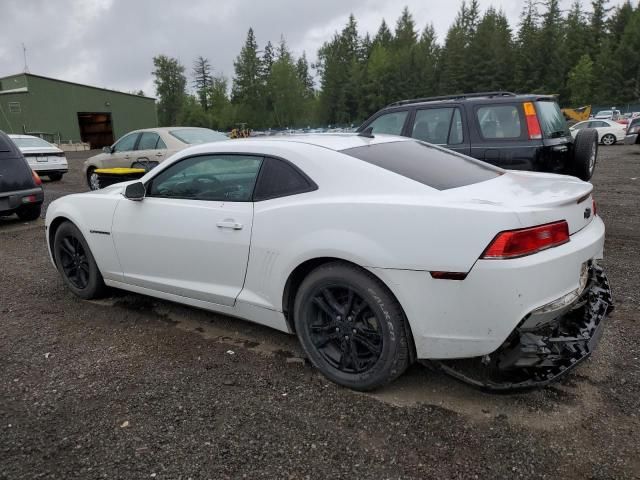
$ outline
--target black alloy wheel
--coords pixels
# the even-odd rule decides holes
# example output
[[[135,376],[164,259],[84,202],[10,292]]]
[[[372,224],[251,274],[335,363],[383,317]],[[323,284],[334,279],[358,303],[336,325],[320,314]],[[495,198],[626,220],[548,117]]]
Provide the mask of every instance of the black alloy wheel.
[[[90,268],[88,258],[81,242],[74,235],[67,235],[61,239],[60,245],[59,256],[61,262],[61,266],[65,275],[75,288],[81,289],[85,289],[89,282]]]
[[[311,363],[325,376],[336,383],[357,390],[365,391],[372,390],[392,381],[403,373],[411,362],[412,340],[410,329],[402,308],[393,294],[380,280],[367,270],[346,262],[334,261],[319,266],[305,277],[297,290],[292,312],[296,332]]]
[[[56,266],[66,284],[74,294],[84,299],[90,299],[102,296],[106,290],[103,278],[97,264],[87,243],[79,229],[72,222],[64,221],[55,232],[52,248]]]
[[[379,360],[383,346],[383,339],[380,328],[380,321],[369,304],[348,285],[336,285],[323,287],[318,290],[312,300],[311,315],[310,321],[306,324],[309,330],[309,335],[316,349],[327,363],[342,372],[349,373],[361,373],[367,371]]]

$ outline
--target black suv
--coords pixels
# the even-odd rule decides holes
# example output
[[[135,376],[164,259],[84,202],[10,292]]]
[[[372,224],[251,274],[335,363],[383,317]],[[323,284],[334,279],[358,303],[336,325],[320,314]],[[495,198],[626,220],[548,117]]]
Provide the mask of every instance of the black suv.
[[[0,131],[0,217],[16,213],[21,220],[34,220],[40,217],[44,194],[40,178],[32,170],[19,149],[14,143],[4,132]]]
[[[570,174],[588,181],[594,173],[598,146],[597,132],[592,129],[581,129],[574,140],[571,135],[565,119],[554,97],[550,96],[529,94],[523,95],[499,91],[405,100],[390,104],[370,117],[357,131],[367,134],[394,134],[423,140],[504,168]]]

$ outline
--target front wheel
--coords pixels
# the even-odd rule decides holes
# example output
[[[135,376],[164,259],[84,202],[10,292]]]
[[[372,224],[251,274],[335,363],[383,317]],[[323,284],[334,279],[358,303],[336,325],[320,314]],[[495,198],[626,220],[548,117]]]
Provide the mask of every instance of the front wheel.
[[[87,243],[79,229],[70,222],[64,222],[56,231],[54,240],[53,249],[56,265],[65,282],[74,294],[84,299],[96,298],[102,295],[106,289],[102,276]]]
[[[100,183],[99,175],[95,172],[95,168],[91,167],[87,172],[87,182],[90,189],[91,190],[98,190],[101,188]]]
[[[332,262],[316,269],[305,278],[297,293],[294,306],[294,322],[299,339],[312,364],[331,380],[341,385],[357,390],[365,391],[377,388],[395,379],[405,371],[410,362],[409,329],[400,304],[384,285],[367,271],[343,262]]]
[[[606,134],[602,137],[601,141],[603,145],[608,146],[614,145],[616,142],[616,137],[612,134]]]

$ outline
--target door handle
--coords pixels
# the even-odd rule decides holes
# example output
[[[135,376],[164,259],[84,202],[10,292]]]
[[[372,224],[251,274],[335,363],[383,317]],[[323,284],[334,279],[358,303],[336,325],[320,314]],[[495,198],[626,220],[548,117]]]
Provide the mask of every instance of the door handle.
[[[161,152],[157,152],[155,155],[159,157],[163,156],[165,154]]]
[[[217,223],[217,227],[222,228],[226,228],[236,230],[241,230],[244,226],[240,223],[236,222],[232,220],[226,220]]]

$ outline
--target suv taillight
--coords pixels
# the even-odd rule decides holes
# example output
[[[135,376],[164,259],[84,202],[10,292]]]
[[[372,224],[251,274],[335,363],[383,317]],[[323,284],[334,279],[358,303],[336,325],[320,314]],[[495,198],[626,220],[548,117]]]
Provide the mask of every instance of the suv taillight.
[[[38,174],[36,172],[32,170],[32,174],[34,181],[37,186],[40,186],[42,183],[42,181]]]
[[[528,131],[529,139],[542,139],[542,134],[540,125],[537,116],[534,104],[531,102],[526,102],[523,104],[525,116]]]
[[[538,226],[527,228],[500,232],[489,245],[485,250],[481,257],[484,259],[506,259],[520,257],[528,255],[569,242],[570,239],[568,225],[565,220]]]

